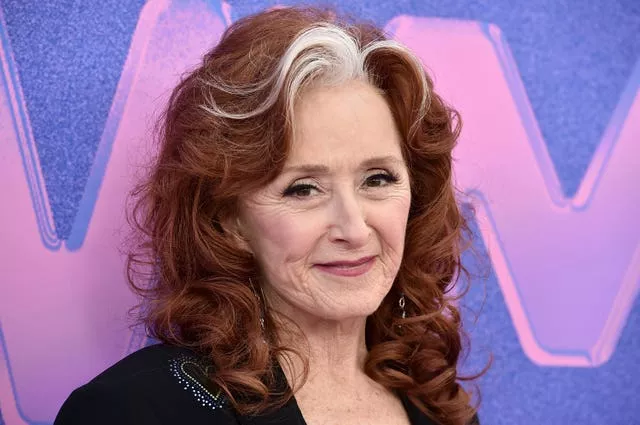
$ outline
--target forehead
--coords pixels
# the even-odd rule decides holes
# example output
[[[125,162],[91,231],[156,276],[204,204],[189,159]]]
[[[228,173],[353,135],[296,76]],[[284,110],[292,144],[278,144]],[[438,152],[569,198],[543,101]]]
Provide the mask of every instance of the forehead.
[[[346,163],[374,156],[394,156],[402,160],[401,147],[401,137],[388,104],[380,92],[369,84],[357,80],[337,87],[317,87],[304,92],[296,103],[294,110],[294,135],[291,152],[287,162],[290,164],[304,162],[323,162]]]

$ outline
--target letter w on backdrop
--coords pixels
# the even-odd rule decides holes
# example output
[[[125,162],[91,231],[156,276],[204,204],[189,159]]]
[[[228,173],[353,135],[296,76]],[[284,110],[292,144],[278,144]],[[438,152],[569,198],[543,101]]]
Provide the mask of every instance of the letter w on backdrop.
[[[542,365],[573,366],[598,366],[611,356],[634,299],[640,278],[640,191],[635,187],[640,180],[640,100],[638,96],[640,65],[635,68],[579,190],[573,199],[565,199],[512,57],[497,27],[477,23],[401,16],[391,20],[386,29],[419,54],[435,78],[437,90],[464,116],[464,128],[460,146],[455,150],[457,184],[478,199],[478,223],[524,351],[532,361]],[[136,348],[124,313],[134,302],[123,276],[122,238],[128,230],[124,216],[125,197],[150,152],[150,125],[180,73],[197,63],[201,55],[219,37],[228,21],[203,2],[150,1],[143,8],[70,237],[64,242],[57,237],[25,105],[4,24],[0,21],[2,85],[0,100],[0,314],[0,405],[7,424],[50,422],[68,392]]]

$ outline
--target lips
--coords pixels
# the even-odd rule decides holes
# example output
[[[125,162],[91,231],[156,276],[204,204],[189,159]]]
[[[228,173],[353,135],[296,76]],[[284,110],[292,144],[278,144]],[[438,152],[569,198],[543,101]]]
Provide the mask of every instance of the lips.
[[[340,261],[324,263],[320,264],[320,265],[337,267],[353,267],[358,266],[367,262],[374,258],[376,256],[367,256],[354,261]]]
[[[324,272],[341,276],[359,276],[369,271],[375,262],[375,256],[367,256],[354,261],[338,261],[320,264],[316,264],[315,267]]]

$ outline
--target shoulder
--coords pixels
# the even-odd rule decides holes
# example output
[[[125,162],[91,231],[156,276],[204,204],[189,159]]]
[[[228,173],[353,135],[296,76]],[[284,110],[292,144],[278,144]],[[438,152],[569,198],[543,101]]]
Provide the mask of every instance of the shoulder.
[[[160,344],[144,348],[128,356],[109,368],[85,385],[75,390],[64,403],[55,420],[55,425],[68,425],[92,423],[97,424],[117,423],[126,424],[202,423],[225,424],[235,423],[234,416],[222,392],[212,384],[207,377],[211,371],[211,366],[203,359],[187,349]]]
[[[403,404],[409,416],[410,420],[412,424],[421,425],[436,425],[436,422],[429,417],[424,413],[409,399],[405,393],[399,393],[400,397]],[[479,418],[477,412],[476,412],[467,425],[480,425]]]

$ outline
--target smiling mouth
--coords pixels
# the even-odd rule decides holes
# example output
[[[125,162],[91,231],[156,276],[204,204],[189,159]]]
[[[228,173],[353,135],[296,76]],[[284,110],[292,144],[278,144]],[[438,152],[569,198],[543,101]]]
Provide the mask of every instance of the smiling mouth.
[[[373,266],[376,260],[376,256],[371,256],[352,262],[336,262],[321,264],[316,264],[315,267],[324,272],[334,275],[352,277],[359,276],[369,271]]]

